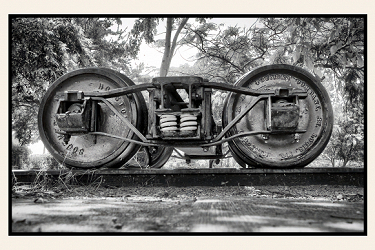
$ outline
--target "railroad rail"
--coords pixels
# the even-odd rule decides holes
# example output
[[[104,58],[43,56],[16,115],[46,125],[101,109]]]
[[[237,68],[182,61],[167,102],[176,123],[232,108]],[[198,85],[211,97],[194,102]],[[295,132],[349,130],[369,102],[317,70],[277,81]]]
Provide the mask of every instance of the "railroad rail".
[[[366,183],[366,172],[364,168],[311,168],[289,169],[235,169],[237,168],[189,169],[180,168],[178,169],[111,169],[89,170],[12,170],[12,179],[13,183],[31,183],[35,181],[37,177],[48,177],[54,179],[67,175],[74,176],[73,180],[77,183],[83,185],[91,182],[100,180],[103,186],[119,187],[122,186],[224,186],[254,186],[271,185],[276,186],[281,185],[285,186],[308,185],[341,185],[365,187]]]

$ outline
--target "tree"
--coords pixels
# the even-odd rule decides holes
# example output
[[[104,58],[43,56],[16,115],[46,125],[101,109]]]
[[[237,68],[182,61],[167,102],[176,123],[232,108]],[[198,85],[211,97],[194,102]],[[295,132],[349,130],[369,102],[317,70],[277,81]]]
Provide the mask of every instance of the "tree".
[[[262,32],[254,28],[242,29],[235,27],[228,27],[222,30],[220,25],[215,25],[213,29],[210,24],[205,23],[197,27],[191,27],[191,33],[194,34],[184,38],[188,44],[198,49],[197,61],[196,66],[201,69],[199,72],[209,79],[233,84],[238,78],[255,67],[262,65],[267,55],[267,47],[263,44]],[[215,31],[210,34],[206,31]]]
[[[190,37],[189,43],[199,49],[198,59],[196,65],[196,73],[212,80],[234,83],[240,76],[254,68],[261,65],[280,63],[295,65],[303,67],[321,79],[329,93],[335,110],[335,123],[340,129],[341,133],[333,133],[332,141],[328,146],[327,155],[330,149],[333,156],[342,160],[344,165],[351,160],[355,160],[354,155],[361,155],[356,160],[363,160],[364,122],[364,98],[365,88],[364,79],[365,19],[361,17],[340,17],[328,18],[324,17],[264,18],[260,19],[261,25],[257,27],[252,27],[246,30],[235,27],[229,27],[224,30],[218,30],[217,34],[209,36],[201,34],[198,29],[192,31],[200,38]],[[214,99],[220,106],[225,95],[214,93]]]
[[[29,160],[30,150],[25,146],[16,145],[12,145],[12,167],[18,168],[21,169],[27,164]]]
[[[167,18],[166,36],[164,46],[165,48],[161,65],[160,72],[160,76],[166,76],[170,67],[170,64],[176,48],[177,42],[178,37],[182,29],[185,25],[187,22],[189,18],[183,18],[179,24],[173,38],[173,40],[171,40],[173,24],[175,20],[172,18]]]
[[[282,62],[302,66],[309,70],[322,80],[326,88],[333,82],[337,93],[331,93],[331,99],[336,99],[335,95],[342,95],[343,113],[335,113],[337,129],[333,134],[331,143],[327,147],[327,154],[342,160],[344,166],[351,160],[364,161],[364,117],[365,75],[364,71],[365,27],[365,17],[336,17],[332,18],[308,17],[304,18],[291,18],[287,19],[269,18],[261,20],[268,30],[268,39],[270,43],[270,49],[275,53],[272,62]],[[323,80],[330,75],[329,81]]]
[[[339,159],[344,167],[350,161],[364,161],[364,99],[365,92],[364,75],[365,21],[363,17],[337,17],[333,18],[319,17],[295,18],[266,18],[260,19],[261,25],[247,29],[240,29],[236,27],[231,27],[221,30],[221,26],[217,26],[217,33],[208,34],[200,32],[202,27],[191,28],[191,34],[196,34],[185,38],[190,45],[198,49],[197,61],[193,67],[185,67],[173,70],[183,73],[193,73],[215,81],[221,81],[233,84],[243,74],[260,65],[279,63],[290,64],[303,67],[320,78],[330,95],[334,110],[335,118],[335,128],[331,140],[323,154],[334,166]],[[225,97],[225,93],[213,92],[213,107],[214,113],[221,113],[219,109]]]
[[[65,73],[77,68],[93,66],[104,66],[114,68],[123,71],[130,71],[127,67],[129,56],[126,37],[121,30],[113,31],[109,28],[121,20],[116,19],[84,18],[31,18],[27,17],[21,18],[16,17],[11,19],[11,55],[12,107],[12,130],[17,131],[16,135],[22,146],[38,139],[37,124],[37,115],[40,102],[48,86]],[[106,40],[109,35],[116,38],[116,40]]]
[[[331,161],[332,166],[335,167],[336,165],[336,160],[341,160],[342,162],[341,167],[345,167],[349,161],[357,161],[361,162],[364,158],[364,147],[363,134],[361,134],[363,130],[358,123],[351,119],[346,119],[340,121],[338,125],[335,126],[333,132],[332,137],[323,155],[324,156]]]
[[[20,140],[21,145],[29,143],[37,130],[36,118],[40,101],[48,85],[64,73],[73,61],[66,58],[72,58],[80,53],[80,61],[83,63],[91,58],[83,50],[85,41],[78,40],[79,32],[68,20],[58,19],[53,20],[44,18],[12,18],[11,43],[11,62],[12,98],[12,130],[17,131],[16,137]]]
[[[129,43],[133,50],[136,55],[140,48],[142,41],[144,41],[148,44],[154,44],[158,48],[162,48],[163,54],[160,70],[160,76],[167,76],[168,74],[172,59],[178,47],[186,44],[184,37],[188,35],[190,30],[186,27],[190,27],[188,23],[189,18],[177,18],[168,17],[166,20],[166,25],[165,36],[163,39],[155,40],[155,36],[157,35],[157,27],[164,18],[141,18],[137,19],[131,31],[132,37]],[[205,23],[206,18],[196,18],[195,21],[199,23]],[[172,33],[174,30],[173,39],[172,37]],[[181,34],[182,38],[178,39]]]
[[[333,73],[335,77],[335,84],[341,88],[346,98],[346,112],[351,113],[354,105],[363,116],[364,108],[364,75],[365,23],[364,17],[336,17],[332,18],[324,17],[307,17],[305,18],[270,18],[262,19],[262,22],[265,26],[270,51],[273,51],[274,56],[270,59],[271,63],[280,63],[280,62],[303,66],[320,78],[322,78],[328,71]]]

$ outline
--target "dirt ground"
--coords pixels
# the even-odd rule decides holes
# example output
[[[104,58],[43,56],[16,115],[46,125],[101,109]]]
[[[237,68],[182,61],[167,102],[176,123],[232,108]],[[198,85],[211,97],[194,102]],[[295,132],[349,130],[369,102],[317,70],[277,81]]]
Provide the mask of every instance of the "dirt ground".
[[[181,233],[186,234],[190,233],[213,232],[230,233],[234,232],[263,233],[295,232],[300,233],[347,233],[360,234],[365,232],[364,188],[349,186],[327,186],[323,185],[279,187],[271,186],[232,186],[228,187],[224,185],[219,187],[109,187],[95,187],[91,186],[61,187],[48,190],[36,190],[28,186],[19,186],[12,191],[11,218],[11,234],[40,232],[45,233],[88,233],[92,232],[107,233]]]

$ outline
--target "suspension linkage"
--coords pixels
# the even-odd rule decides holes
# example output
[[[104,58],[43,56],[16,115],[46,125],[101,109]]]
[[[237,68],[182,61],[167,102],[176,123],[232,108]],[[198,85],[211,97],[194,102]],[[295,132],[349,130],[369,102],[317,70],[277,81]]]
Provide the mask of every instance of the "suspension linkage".
[[[237,134],[227,138],[220,140],[211,140],[213,141],[207,143],[195,144],[196,146],[201,147],[205,147],[216,146],[240,137],[251,136],[262,134],[275,134],[275,132],[269,131],[252,131],[250,132],[246,132]],[[105,136],[118,139],[123,140],[127,142],[134,143],[139,145],[148,147],[152,146],[156,147],[163,146],[168,146],[168,145],[153,143],[147,141],[145,142],[134,140],[127,138],[103,132],[89,132],[88,135],[98,135]],[[292,132],[286,132],[291,134],[294,133],[304,133],[307,131],[305,130],[296,130]],[[56,132],[59,133],[64,134],[66,133]]]
[[[147,142],[147,140],[139,130],[132,125],[130,121],[122,115],[121,114],[109,101],[104,98],[100,97],[92,97],[92,100],[102,101],[103,102],[119,117],[138,137],[143,142]]]

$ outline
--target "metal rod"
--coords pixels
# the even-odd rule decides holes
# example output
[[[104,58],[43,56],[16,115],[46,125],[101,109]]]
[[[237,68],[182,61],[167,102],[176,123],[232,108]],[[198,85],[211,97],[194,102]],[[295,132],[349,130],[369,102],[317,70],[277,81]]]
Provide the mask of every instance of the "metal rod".
[[[144,146],[161,146],[158,144],[146,142],[143,142],[127,138],[111,134],[103,132],[89,132],[88,135],[100,135],[109,137],[118,139],[123,140],[127,142],[138,144]]]
[[[198,85],[200,86],[208,88],[212,88],[217,89],[234,92],[236,93],[255,96],[264,95],[275,95],[275,90],[257,90],[251,89],[244,87],[230,85],[225,83],[211,82],[203,82]],[[303,98],[303,97],[307,97],[307,92],[301,89],[292,89],[291,94],[292,95],[297,95]]]
[[[190,109],[193,108],[192,103],[192,84],[189,84],[188,91],[189,91],[188,95],[189,93],[189,104],[188,105],[190,106],[188,106]]]
[[[97,101],[94,101],[93,99],[92,104],[91,121],[90,131],[96,131],[97,127]],[[96,136],[94,136],[94,144],[96,144],[97,140]]]
[[[135,133],[143,142],[147,142],[147,140],[137,128],[136,128],[123,116],[122,115],[109,101],[103,98],[99,97],[95,97],[91,98],[94,100],[98,100],[104,102],[119,118]]]
[[[205,147],[216,146],[224,143],[233,139],[241,137],[257,135],[262,134],[276,134],[275,132],[267,131],[252,131],[250,132],[246,132],[234,135],[230,137],[217,141],[212,141],[208,143],[195,144],[196,147]],[[90,132],[87,134],[92,135],[100,135],[118,139],[137,144],[144,146],[154,146],[158,147],[162,146],[166,146],[166,145],[147,142],[143,142],[119,136],[106,133],[102,132]],[[305,130],[297,130],[295,131],[286,132],[292,134],[295,133],[304,133],[307,131]],[[174,147],[174,145],[169,144],[167,145]],[[182,146],[180,145],[176,145],[180,147]],[[61,132],[60,132],[62,134],[66,134]],[[190,146],[192,145],[187,145]]]
[[[269,131],[252,131],[250,132],[246,132],[234,135],[224,139],[220,140],[215,140],[218,138],[216,137],[211,143],[207,143],[203,146],[214,146],[222,144],[228,141],[230,141],[236,138],[248,136],[251,136],[261,134],[271,134],[271,132]]]
[[[146,90],[150,88],[160,88],[160,84],[148,83],[143,83],[145,84],[134,85],[126,87],[119,88],[111,90],[100,92],[84,91],[84,96],[87,97],[95,97],[110,98],[117,97],[142,91]]]
[[[271,118],[272,106],[272,100],[270,95],[268,98],[267,105],[266,103],[267,107],[267,113],[266,111],[267,116],[266,121],[267,119],[267,129],[271,130],[272,124]]]
[[[164,89],[164,85],[162,84],[160,84],[161,92],[160,90],[161,102],[161,108],[164,109],[165,109],[164,102],[164,94],[165,96]]]
[[[259,96],[245,109],[230,122],[222,131],[212,142],[215,142],[220,140],[233,126],[249,112],[260,100],[269,97],[267,96],[262,95],[260,96]]]
[[[235,86],[224,83],[214,82],[204,82],[200,84],[200,86],[208,88],[218,89],[220,90],[229,91],[241,94],[256,96],[268,94],[275,94],[275,91],[273,90],[267,90],[269,91],[262,90],[264,91],[255,90],[243,87]]]
[[[129,86],[127,87],[119,88],[102,92],[97,92],[85,91],[84,94],[85,97],[98,97],[109,98],[121,96],[138,92],[146,90],[150,88],[161,88],[162,84],[158,83],[141,83],[143,84]],[[275,90],[255,90],[243,87],[235,86],[230,85],[225,83],[211,82],[203,82],[194,84],[198,87],[212,88],[236,93],[254,96],[267,95],[275,95]],[[295,95],[301,98],[307,97],[307,92],[301,89],[293,89],[290,95]]]
[[[178,153],[178,149],[177,151],[174,147],[173,150],[173,151],[177,153],[181,158],[185,158],[184,157],[179,151]]]
[[[217,140],[217,136],[211,143],[207,143],[197,146],[214,146],[222,144],[228,141],[230,141],[236,138],[248,136],[250,136],[262,134],[277,134],[277,133],[270,131],[253,131],[249,132],[246,132],[237,134],[221,140]],[[283,132],[284,134],[287,133],[293,134],[298,133],[304,133],[307,131],[305,130],[297,130],[293,131]]]
[[[209,146],[215,145],[219,145],[223,143],[224,142],[220,141],[222,137],[224,137],[227,132],[241,119],[262,99],[270,97],[267,95],[261,95],[256,98],[251,104],[231,121],[222,131],[222,132],[209,143]],[[94,100],[98,100],[102,101],[107,104],[108,107],[123,120],[130,129],[145,143],[147,142],[147,139],[124,117],[121,114],[118,110],[114,108],[112,104],[105,99],[100,97],[91,98]],[[208,145],[202,144],[198,145],[201,146],[206,146]],[[225,139],[225,141],[229,140]],[[248,132],[251,133],[253,132]]]

